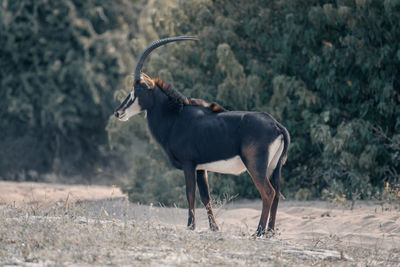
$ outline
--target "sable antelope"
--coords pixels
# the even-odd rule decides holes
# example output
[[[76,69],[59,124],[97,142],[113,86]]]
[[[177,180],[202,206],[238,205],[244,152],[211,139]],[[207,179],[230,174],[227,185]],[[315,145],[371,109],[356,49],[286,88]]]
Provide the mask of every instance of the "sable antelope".
[[[256,234],[259,236],[264,234],[267,221],[269,216],[268,231],[274,232],[276,214],[280,196],[280,187],[281,167],[286,161],[290,137],[288,131],[270,115],[263,112],[229,111],[214,103],[208,104],[202,100],[186,98],[171,86],[158,78],[152,79],[140,71],[147,56],[156,48],[170,42],[192,40],[198,40],[192,37],[181,36],[159,40],[153,43],[141,53],[135,68],[133,90],[116,110],[115,115],[120,121],[126,121],[132,116],[146,110],[149,128],[152,134],[165,151],[173,166],[184,171],[186,186],[186,194],[189,206],[188,219],[188,229],[195,229],[195,192],[196,180],[199,189],[202,202],[206,208],[211,230],[218,230],[212,208],[208,182],[207,171],[238,175],[247,170],[262,197],[262,211]]]

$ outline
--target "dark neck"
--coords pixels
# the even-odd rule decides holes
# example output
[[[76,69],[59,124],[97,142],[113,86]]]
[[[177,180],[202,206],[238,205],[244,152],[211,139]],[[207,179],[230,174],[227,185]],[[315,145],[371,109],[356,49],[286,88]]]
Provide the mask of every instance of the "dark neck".
[[[155,91],[153,96],[154,98],[154,102],[153,107],[147,110],[147,117],[149,128],[152,134],[159,143],[165,148],[166,143],[172,126],[176,118],[176,114],[170,110],[168,103],[168,97],[164,93],[159,90]]]

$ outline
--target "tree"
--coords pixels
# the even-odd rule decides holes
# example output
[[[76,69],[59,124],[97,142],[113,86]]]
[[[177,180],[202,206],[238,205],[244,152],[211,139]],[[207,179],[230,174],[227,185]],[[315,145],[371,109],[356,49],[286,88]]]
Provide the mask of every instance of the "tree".
[[[4,179],[18,179],[19,174],[51,172],[60,172],[64,174],[76,174],[86,170],[92,172],[104,163],[104,151],[107,146],[106,123],[115,103],[113,98],[114,90],[119,88],[124,77],[130,73],[135,53],[131,46],[132,34],[137,28],[136,12],[139,1],[127,1],[119,0],[112,3],[96,0],[84,1],[63,0],[51,1],[40,0],[22,1],[4,1],[0,6],[0,156],[0,177]]]
[[[173,8],[155,13],[153,17],[153,25],[160,38],[178,35],[195,35],[201,40],[198,44],[171,45],[157,51],[148,62],[146,72],[151,75],[156,75],[170,82],[187,96],[213,101],[217,100],[227,108],[268,111],[287,127],[292,136],[288,162],[283,171],[283,191],[286,196],[293,197],[301,190],[311,196],[342,195],[354,199],[371,197],[382,189],[386,182],[394,185],[399,183],[400,164],[398,143],[400,126],[400,116],[399,73],[400,53],[397,45],[400,39],[400,4],[396,1],[261,1],[196,0],[198,1],[179,1],[179,8]],[[228,182],[232,194],[239,192],[241,197],[257,197],[256,190],[246,190],[252,186],[249,177],[225,178],[217,175],[210,178],[212,192],[219,194]],[[133,185],[129,192],[133,194],[138,191]],[[160,173],[157,182],[167,178]],[[131,169],[134,174],[139,170]]]

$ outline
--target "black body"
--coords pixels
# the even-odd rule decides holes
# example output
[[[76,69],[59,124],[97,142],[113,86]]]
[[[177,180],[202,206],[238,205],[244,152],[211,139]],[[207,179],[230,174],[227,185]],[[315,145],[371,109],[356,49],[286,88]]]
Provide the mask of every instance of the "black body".
[[[152,134],[164,150],[175,167],[184,171],[187,189],[187,196],[189,204],[189,214],[188,227],[195,228],[194,204],[196,179],[202,200],[207,209],[211,229],[218,230],[212,210],[207,178],[207,170],[196,170],[198,165],[228,159],[239,156],[246,167],[260,193],[263,200],[263,211],[257,231],[257,236],[265,233],[266,223],[271,210],[268,227],[269,232],[274,229],[276,213],[280,195],[280,171],[286,157],[290,138],[287,130],[270,115],[262,112],[232,111],[226,111],[222,108],[214,110],[212,105],[193,104],[172,88],[162,88],[156,83],[155,88],[149,89],[145,83],[136,83],[134,93],[141,108],[147,112],[148,125]],[[268,158],[275,155],[269,155],[269,147],[281,134],[283,138],[284,146],[277,165],[274,170],[270,170],[271,176],[267,177],[267,167]]]
[[[227,173],[231,167],[235,169],[235,173],[247,170],[250,175],[262,198],[262,212],[256,235],[263,235],[268,220],[268,231],[273,232],[275,225],[276,213],[280,196],[280,187],[281,167],[285,163],[290,140],[288,131],[270,115],[262,112],[228,111],[214,103],[208,104],[201,100],[186,98],[170,86],[159,79],[152,79],[141,72],[144,61],[151,51],[164,44],[177,41],[197,40],[193,37],[181,36],[160,40],[153,43],[141,54],[136,67],[133,91],[115,111],[115,116],[121,120],[125,120],[141,111],[146,111],[148,124],[152,134],[165,151],[174,167],[185,171],[186,193],[189,205],[188,228],[195,229],[195,187],[197,182],[202,202],[206,207],[211,230],[218,230],[212,209],[207,176],[207,169]],[[214,163],[212,168],[209,163]]]
[[[279,136],[283,131],[282,126],[278,123],[268,114],[259,112],[231,111],[216,113],[208,108],[197,105],[185,105],[181,112],[177,113],[170,109],[167,97],[163,94],[162,90],[154,90],[154,98],[155,105],[151,108],[147,110],[147,118],[150,130],[153,135],[163,148],[174,166],[179,169],[182,169],[182,165],[190,163],[195,166],[202,164],[231,158],[235,156],[241,156],[242,147],[252,143],[264,143],[267,150],[269,144]]]

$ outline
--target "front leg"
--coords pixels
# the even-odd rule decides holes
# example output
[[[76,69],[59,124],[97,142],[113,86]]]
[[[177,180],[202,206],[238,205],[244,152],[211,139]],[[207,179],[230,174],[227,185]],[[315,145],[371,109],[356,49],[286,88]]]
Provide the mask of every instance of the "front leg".
[[[219,229],[215,220],[215,219],[212,208],[211,201],[211,197],[209,192],[209,188],[207,172],[206,170],[199,170],[195,173],[197,173],[197,182],[202,202],[206,208],[209,221],[209,225],[211,230],[214,231],[218,231]]]
[[[185,164],[183,167],[185,177],[186,187],[186,194],[188,202],[189,209],[188,210],[188,229],[194,230],[195,228],[195,196],[196,186],[195,167],[191,164]]]

